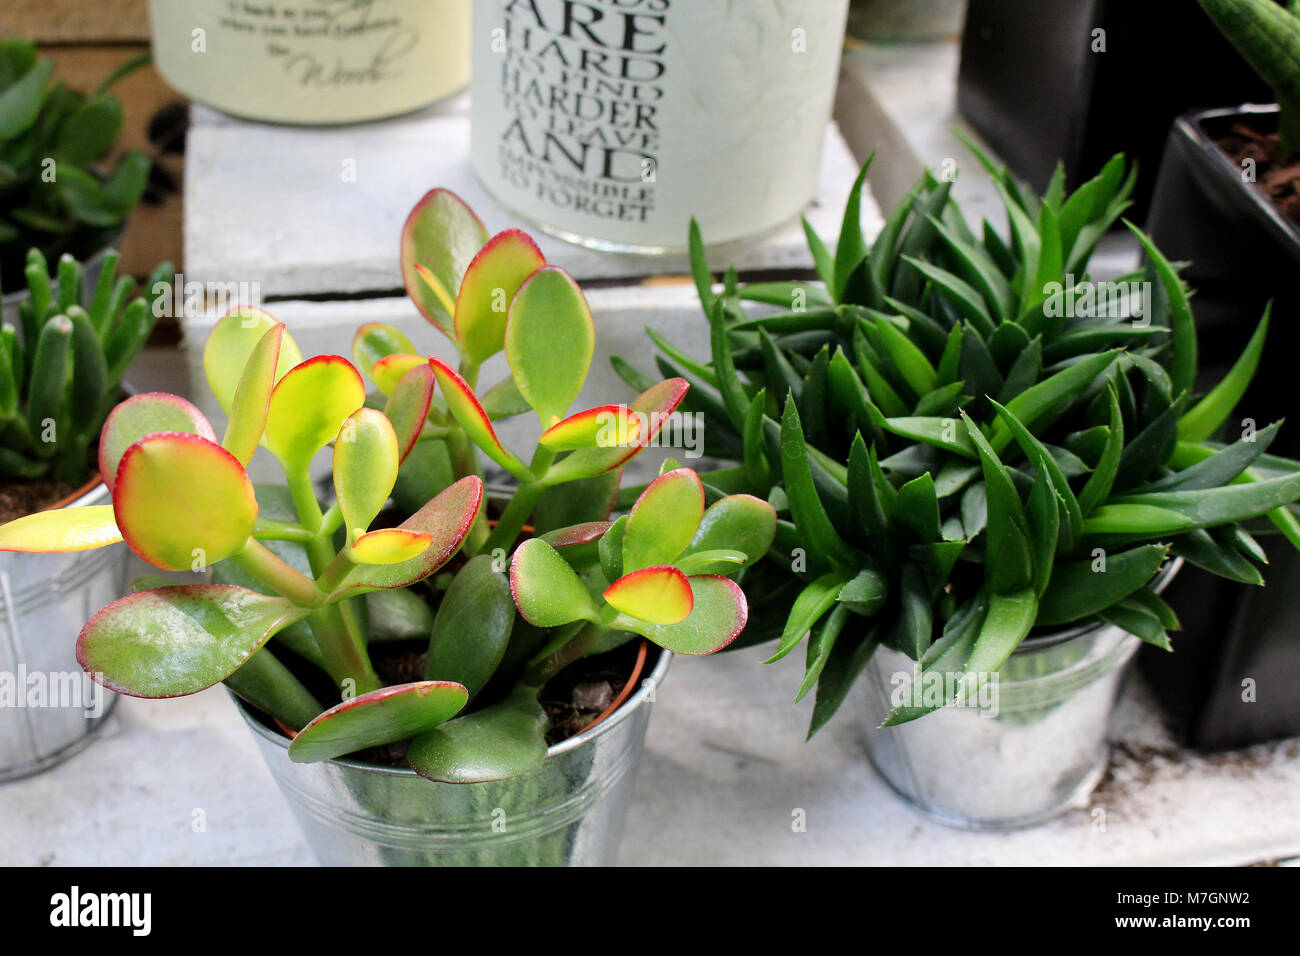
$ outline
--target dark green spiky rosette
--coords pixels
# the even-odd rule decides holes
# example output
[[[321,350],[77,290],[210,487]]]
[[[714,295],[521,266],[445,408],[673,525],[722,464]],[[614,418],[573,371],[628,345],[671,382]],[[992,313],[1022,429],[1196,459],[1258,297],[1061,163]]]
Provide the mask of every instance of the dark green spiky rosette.
[[[1090,273],[1090,258],[1100,238],[1121,218],[1136,175],[1117,155],[1096,178],[1067,194],[1060,169],[1041,198],[982,157],[1002,198],[1008,224],[968,223],[951,195],[952,183],[926,175],[890,214],[873,243],[861,234],[859,176],[833,250],[804,223],[820,282],[737,283],[733,270],[715,290],[696,227],[691,234],[693,270],[711,330],[712,360],[703,364],[656,336],[658,370],[692,384],[684,405],[706,416],[710,450],[735,462],[701,477],[717,493],[750,493],[773,503],[780,517],[776,547],[761,568],[772,603],[752,602],[751,633],[777,637],[776,660],[806,642],[806,673],[797,697],[816,691],[811,733],[829,720],[878,645],[903,652],[918,663],[917,678],[943,673],[947,705],[976,692],[1028,636],[1109,623],[1166,649],[1178,619],[1151,585],[1174,556],[1236,581],[1261,585],[1259,531],[1279,531],[1300,548],[1300,525],[1289,508],[1300,496],[1300,464],[1266,453],[1281,423],[1256,423],[1232,415],[1256,368],[1268,328],[1267,313],[1229,375],[1206,395],[1196,392],[1197,343],[1189,297],[1175,267],[1136,228],[1146,265],[1105,282]],[[889,715],[889,724],[913,720],[937,708],[917,692]],[[618,359],[615,366],[634,383],[638,374]]]
[[[6,322],[0,330],[0,478],[21,480],[47,477],[76,482],[95,470],[87,458],[114,403],[120,398],[121,377],[144,346],[157,320],[155,303],[161,289],[170,286],[173,275],[171,263],[160,265],[145,281],[138,296],[136,279],[117,275],[118,252],[105,252],[93,289],[84,288],[85,267],[68,254],[60,258],[53,283],[45,256],[35,247],[28,252],[25,271],[27,297],[17,302],[18,328]],[[4,292],[20,292],[19,286],[4,284]]]
[[[148,61],[148,55],[133,57],[111,73],[90,94],[79,93],[53,77],[53,61],[39,56],[36,45],[24,39],[0,40],[0,273],[20,273],[29,247],[40,248],[51,260],[65,253],[86,259],[114,240],[146,188],[150,166],[147,156],[137,151],[127,152],[109,166],[106,162],[125,121],[122,101],[109,90],[116,82]]]

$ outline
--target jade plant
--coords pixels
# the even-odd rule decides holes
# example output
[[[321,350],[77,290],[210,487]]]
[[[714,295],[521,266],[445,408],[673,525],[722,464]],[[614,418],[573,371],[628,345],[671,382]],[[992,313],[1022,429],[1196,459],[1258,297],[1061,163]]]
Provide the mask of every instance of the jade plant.
[[[52,284],[46,258],[34,247],[27,254],[25,273],[27,296],[18,302],[19,329],[7,323],[0,330],[0,476],[11,480],[49,478],[75,482],[94,470],[87,457],[113,404],[120,396],[121,378],[145,344],[156,321],[155,285],[170,286],[173,268],[166,262],[147,278],[141,295],[134,296],[135,279],[115,274],[120,255],[111,250],[103,256],[93,291],[83,289],[84,266],[68,254],[59,258],[56,284]]]
[[[86,258],[99,250],[120,228],[141,197],[147,183],[150,162],[140,151],[127,152],[110,172],[97,165],[112,148],[123,126],[122,101],[109,91],[112,85],[146,61],[148,57],[131,59],[112,73],[89,95],[78,94],[61,81],[48,85],[54,69],[51,60],[39,57],[35,45],[25,40],[0,41],[0,276],[21,270],[27,250],[34,245],[51,257],[67,252]]]
[[[154,698],[193,693],[221,681],[292,733],[291,760],[319,761],[382,745],[404,744],[409,765],[433,781],[472,782],[522,774],[545,759],[548,722],[538,694],[562,668],[640,636],[677,653],[709,654],[736,638],[748,618],[744,594],[728,577],[761,558],[775,533],[775,511],[749,496],[726,496],[708,506],[699,476],[670,462],[625,515],[609,521],[612,491],[592,509],[590,480],[622,467],[660,426],[647,411],[671,412],[686,388],[671,380],[629,406],[609,405],[571,415],[567,411],[585,379],[591,355],[591,317],[578,286],[560,270],[494,250],[532,246],[520,238],[478,244],[477,219],[451,194],[435,192],[415,212],[403,248],[414,245],[412,269],[469,303],[476,287],[504,291],[505,311],[458,312],[458,342],[471,342],[479,360],[504,347],[511,371],[507,387],[546,427],[528,466],[505,447],[468,379],[437,358],[418,357],[395,329],[369,326],[357,333],[357,354],[389,397],[368,404],[362,377],[348,360],[332,354],[305,359],[283,325],[257,309],[238,309],[218,321],[205,345],[204,366],[210,388],[230,420],[221,441],[200,411],[179,397],[153,393],[131,397],[105,422],[98,457],[113,505],[39,513],[0,527],[0,550],[72,551],[124,541],[135,553],[164,571],[213,569],[214,584],[172,585],[151,579],[91,618],[78,639],[78,658],[95,680],[123,693]],[[415,637],[429,642],[423,679],[388,685],[377,675],[376,656],[389,640]],[[491,512],[478,471],[477,450],[518,479],[499,513]],[[280,462],[286,484],[254,487],[244,469],[259,446]],[[310,474],[311,461],[332,442],[332,501],[322,502]],[[428,492],[400,523],[376,520],[395,515],[389,500],[399,482]],[[430,444],[452,449],[450,472],[422,467],[414,451]],[[549,513],[582,517],[545,531],[527,522],[546,500]],[[460,365],[471,378],[475,358]]]
[[[1122,214],[1135,179],[1119,155],[1071,194],[1059,170],[1043,197],[1036,196],[982,156],[1006,209],[1009,240],[987,223],[972,231],[950,195],[952,183],[926,175],[891,213],[872,243],[859,226],[861,176],[852,192],[834,252],[804,223],[820,282],[738,284],[733,271],[715,291],[696,227],[691,233],[693,271],[711,328],[712,360],[702,364],[660,339],[659,368],[694,382],[689,401],[705,416],[717,451],[740,463],[701,475],[707,487],[764,497],[781,517],[764,591],[785,590],[784,606],[751,609],[778,619],[775,627],[753,629],[780,639],[772,659],[786,656],[808,636],[806,672],[798,698],[817,688],[810,734],[829,720],[878,645],[903,652],[917,662],[916,678],[886,724],[915,720],[941,706],[969,701],[1029,635],[1108,623],[1165,649],[1178,620],[1154,587],[1160,570],[1175,556],[1233,580],[1259,585],[1263,553],[1253,533],[1276,528],[1300,548],[1300,524],[1286,506],[1300,498],[1300,464],[1265,454],[1279,427],[1229,419],[1258,364],[1268,325],[1267,312],[1229,375],[1206,395],[1196,395],[1197,343],[1189,296],[1174,267],[1135,227],[1147,264],[1110,282],[1092,281],[1088,260],[1098,240]],[[946,687],[944,698],[924,697],[920,688]],[[746,315],[744,302],[762,304],[762,314]]]
[[[1282,156],[1290,156],[1300,152],[1300,0],[1289,0],[1282,6],[1274,0],[1197,0],[1223,34],[1242,55],[1263,81],[1272,88],[1280,109],[1279,128]]]

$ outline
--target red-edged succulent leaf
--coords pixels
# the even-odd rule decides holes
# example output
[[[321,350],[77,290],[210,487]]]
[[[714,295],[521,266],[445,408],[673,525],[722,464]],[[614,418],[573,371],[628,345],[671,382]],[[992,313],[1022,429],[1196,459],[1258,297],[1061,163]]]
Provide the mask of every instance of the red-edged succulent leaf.
[[[181,696],[202,690],[231,675],[276,632],[309,613],[285,599],[230,585],[171,586],[141,591],[115,601],[93,616],[81,631],[76,644],[77,660],[94,679],[112,690],[132,696],[154,698]]]
[[[39,553],[62,553],[95,549],[122,541],[122,536],[116,525],[111,504],[65,508],[34,513],[14,520],[0,527],[0,551]]]
[[[351,353],[354,365],[360,370],[370,370],[376,362],[395,354],[413,354],[418,351],[409,338],[400,330],[384,323],[370,322],[360,326],[353,337]]]
[[[271,393],[278,379],[277,372],[285,326],[279,322],[265,333],[251,352],[233,398],[226,432],[221,444],[243,464],[247,465],[261,440],[266,424]]]
[[[113,496],[115,521],[129,547],[141,558],[165,570],[182,571],[197,570],[229,557],[244,548],[257,520],[258,506],[252,485],[239,460],[211,440],[190,433],[164,432],[149,435],[129,447],[119,464]]]
[[[216,435],[214,429],[199,409],[185,399],[167,393],[153,392],[134,395],[116,406],[106,419],[101,434],[98,455],[98,465],[101,478],[110,490],[114,487],[117,469],[122,456],[130,445],[149,434],[167,431],[192,433],[216,442]]]
[[[746,494],[735,494],[719,499],[705,511],[686,553],[691,555],[718,550],[734,550],[746,554],[746,560],[742,566],[752,565],[766,554],[774,540],[777,524],[776,512],[768,502]]]
[[[424,317],[450,337],[453,337],[453,317],[456,296],[467,267],[488,239],[488,233],[470,207],[452,192],[440,188],[429,191],[414,207],[404,223],[401,238],[401,267],[406,291]],[[422,267],[426,277],[420,277],[417,267]]]
[[[492,460],[517,476],[527,467],[499,441],[488,416],[472,389],[456,372],[438,358],[430,357],[428,361],[436,377],[449,410],[474,443]]]
[[[692,611],[694,600],[690,583],[683,573],[669,564],[643,568],[624,575],[608,587],[602,595],[605,601],[622,614],[656,625],[672,625],[684,620]]]
[[[431,543],[420,555],[407,561],[388,565],[363,565],[354,570],[330,599],[335,600],[376,590],[405,587],[422,579],[440,568],[457,551],[477,516],[482,500],[482,481],[475,476],[466,476],[448,487],[400,525],[398,529],[431,535]]]
[[[205,344],[203,358],[205,373],[211,390],[223,410],[229,414],[239,384],[250,356],[268,331],[279,323],[270,315],[258,309],[239,307],[226,314],[214,326]],[[277,379],[302,362],[301,352],[287,331],[281,341],[276,373]]]
[[[435,375],[427,361],[422,361],[403,376],[389,397],[384,410],[394,429],[398,441],[399,463],[404,462],[414,447],[427,420],[435,389]]]
[[[338,432],[333,459],[333,477],[336,496],[343,517],[345,530],[351,540],[365,531],[386,502],[396,482],[399,464],[398,440],[392,424],[382,412],[363,406],[346,418]]]
[[[535,270],[521,286],[511,302],[504,338],[507,359],[520,392],[539,416],[543,427],[548,428],[562,419],[578,395],[586,379],[594,349],[594,327],[589,307],[578,285],[565,271],[552,265]]]
[[[356,562],[375,565],[390,565],[411,560],[422,554],[433,542],[432,535],[398,528],[376,530],[360,535],[352,545],[352,554]]]
[[[622,448],[637,441],[645,420],[622,405],[604,405],[573,414],[547,429],[538,439],[539,443],[555,451],[577,450],[587,448]]]
[[[427,364],[427,359],[423,356],[406,353],[396,353],[377,361],[370,368],[370,376],[383,395],[391,395],[402,379],[410,370]]]
[[[515,605],[525,620],[537,627],[555,627],[581,619],[595,619],[596,610],[586,587],[573,569],[557,551],[541,539],[533,538],[520,545],[512,559],[510,571],[510,586]]]
[[[573,547],[578,547],[598,541],[612,526],[612,522],[606,521],[592,521],[557,529],[540,536],[540,539],[558,550]]]
[[[747,621],[747,603],[743,592],[731,579],[713,575],[696,575],[688,578],[693,596],[693,610],[687,618],[675,624],[657,625],[622,614],[614,620],[612,627],[632,631],[675,653],[687,655],[701,655],[713,653],[727,646],[742,632]]]
[[[631,412],[638,413],[642,421],[637,440],[626,447],[585,449],[573,452],[555,464],[547,473],[545,483],[551,485],[593,476],[622,466],[642,451],[653,440],[689,389],[689,384],[683,379],[675,378],[662,381],[644,392],[628,406]]]
[[[463,355],[479,364],[503,349],[507,317],[510,304],[521,285],[533,272],[545,265],[544,257],[531,237],[517,229],[509,229],[495,235],[478,252],[465,271],[455,303],[454,326],[455,335]]]
[[[296,734],[289,748],[289,756],[294,762],[307,763],[331,759],[369,747],[398,742],[431,730],[456,715],[466,704],[468,696],[465,686],[449,681],[421,681],[381,688],[346,700],[320,714]]]
[[[490,706],[450,721],[413,739],[408,754],[408,762],[418,774],[434,781],[457,784],[484,782],[520,776],[542,764],[547,754],[546,732],[549,721],[534,692],[524,687],[516,687],[508,696]]]
[[[642,493],[632,507],[624,536],[622,567],[625,575],[642,568],[672,563],[690,544],[699,526],[704,510],[704,488],[699,476],[690,468],[678,468],[656,478]]]
[[[336,355],[319,355],[300,363],[281,378],[272,392],[265,432],[267,447],[280,461],[289,475],[305,474],[312,459],[319,450],[337,437],[345,420],[365,403],[365,388],[359,373],[346,359]]]

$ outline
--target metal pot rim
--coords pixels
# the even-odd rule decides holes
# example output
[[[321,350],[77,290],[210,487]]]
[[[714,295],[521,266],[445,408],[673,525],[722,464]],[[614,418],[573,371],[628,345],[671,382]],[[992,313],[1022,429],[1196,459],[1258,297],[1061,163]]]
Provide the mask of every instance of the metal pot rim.
[[[1013,651],[1011,655],[1039,652],[1053,646],[1071,641],[1101,629],[1114,626],[1103,622],[1095,624],[1080,625],[1027,638]],[[1151,585],[1157,594],[1162,593],[1171,582],[1183,565],[1184,561],[1183,557],[1176,557],[1165,563],[1153,578]]]
[[[548,748],[547,759],[555,758],[585,745],[611,730],[644,704],[657,687],[661,685],[673,654],[665,649],[659,647],[660,657],[648,677],[642,679],[641,685],[614,713],[593,727]],[[287,753],[289,741],[254,717],[248,705],[234,693],[228,691],[241,715],[252,731]],[[344,758],[334,758],[327,762],[351,769],[392,776],[417,777],[416,772],[408,767],[390,767]]]

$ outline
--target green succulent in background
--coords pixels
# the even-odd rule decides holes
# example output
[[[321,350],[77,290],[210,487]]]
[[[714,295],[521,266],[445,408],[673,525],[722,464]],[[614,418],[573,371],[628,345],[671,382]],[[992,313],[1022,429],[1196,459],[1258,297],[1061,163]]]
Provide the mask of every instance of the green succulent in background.
[[[61,80],[50,86],[53,62],[39,57],[35,45],[25,40],[0,41],[0,277],[21,271],[28,248],[36,246],[51,259],[65,252],[85,259],[111,240],[142,196],[149,172],[149,160],[139,152],[126,153],[110,173],[95,165],[111,150],[124,124],[121,99],[108,92],[112,84],[148,60],[147,56],[130,60],[110,75],[88,96],[69,89]]]
[[[1060,169],[1041,199],[981,155],[1003,199],[1010,239],[986,222],[973,231],[950,194],[952,184],[926,175],[891,213],[872,244],[860,231],[860,175],[833,252],[804,224],[820,281],[738,284],[733,270],[715,293],[697,227],[691,231],[692,267],[711,329],[712,361],[700,363],[656,335],[658,370],[692,384],[684,405],[705,415],[711,450],[739,463],[700,476],[715,493],[750,493],[771,501],[780,515],[774,557],[763,565],[774,601],[751,601],[751,632],[780,638],[773,660],[790,653],[808,636],[806,673],[797,698],[817,689],[810,734],[829,719],[878,645],[904,652],[919,663],[918,675],[944,674],[948,704],[973,694],[1030,633],[1109,622],[1163,648],[1178,620],[1150,583],[1172,555],[1237,581],[1260,585],[1263,553],[1251,532],[1275,526],[1300,548],[1300,525],[1285,506],[1300,497],[1300,464],[1265,454],[1279,426],[1240,429],[1226,444],[1212,441],[1245,391],[1263,349],[1267,314],[1229,376],[1205,396],[1195,397],[1196,334],[1187,292],[1172,265],[1134,228],[1148,258],[1144,269],[1103,284],[1090,282],[1089,261],[1097,242],[1122,214],[1136,177],[1118,155],[1094,178],[1067,195]],[[938,706],[918,695],[931,680],[887,721],[914,720]],[[614,367],[636,385],[640,375],[617,358]],[[776,611],[777,625],[763,629],[756,618]],[[743,303],[759,304],[763,314],[747,315]]]
[[[117,277],[118,252],[105,252],[94,288],[86,295],[83,265],[66,253],[57,265],[57,284],[52,283],[45,256],[35,247],[28,252],[25,271],[29,296],[17,303],[21,329],[6,322],[0,330],[0,476],[11,479],[34,479],[49,475],[59,480],[77,481],[94,469],[87,456],[117,398],[122,376],[146,342],[157,319],[153,305],[157,282],[169,287],[173,273],[170,262],[159,266],[144,284],[145,295],[132,297],[137,282],[129,276]]]
[[[1283,7],[1274,0],[1197,0],[1213,22],[1256,72],[1273,90],[1281,111],[1279,127],[1282,154],[1287,157],[1300,151],[1300,0],[1288,0]]]

